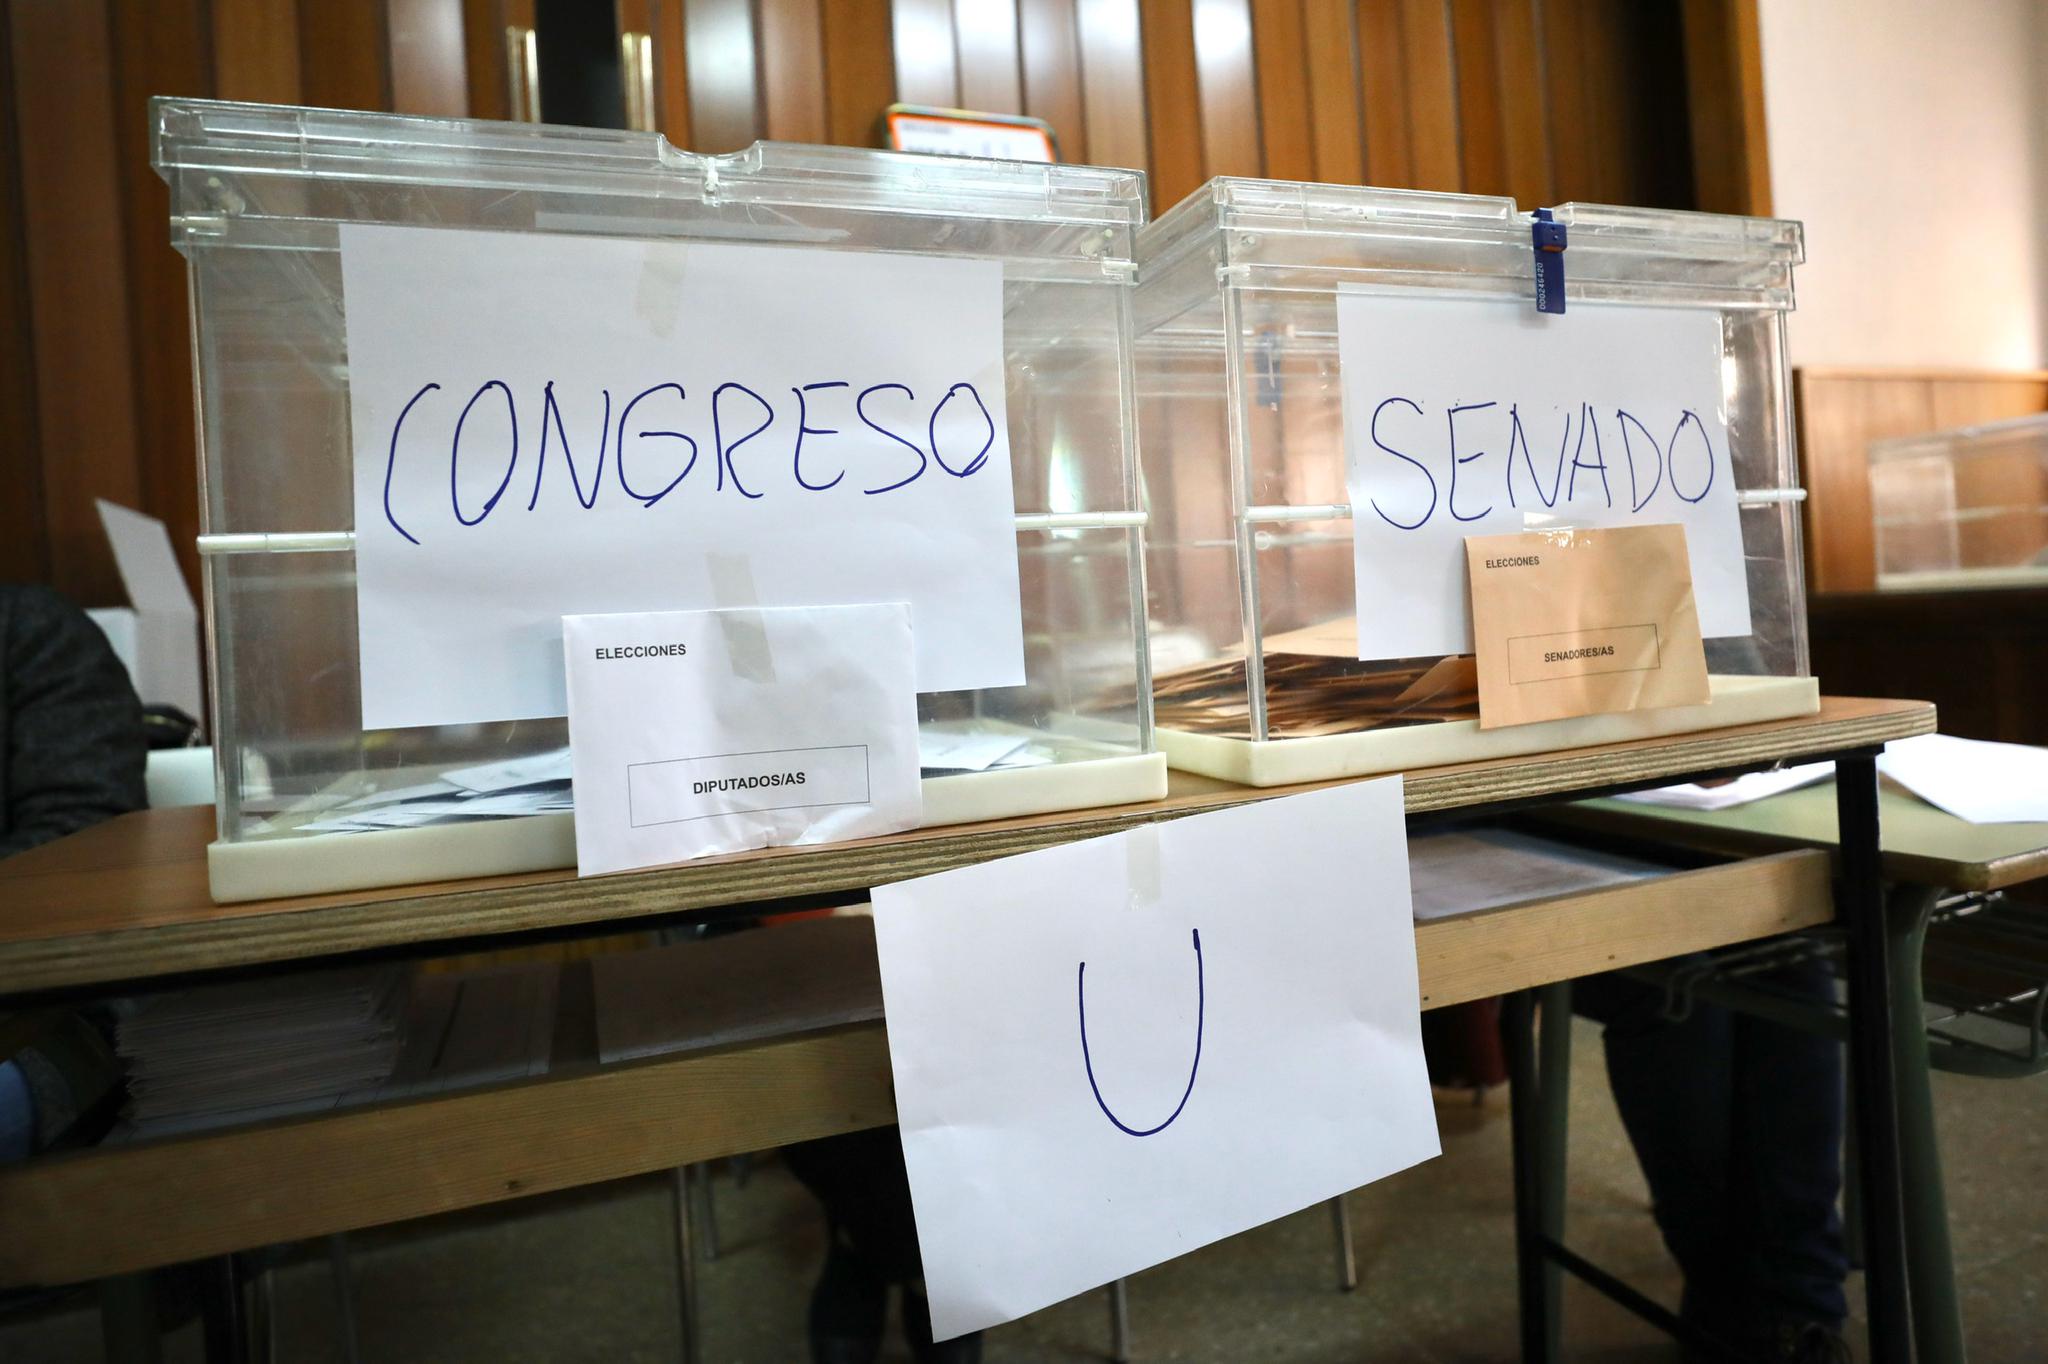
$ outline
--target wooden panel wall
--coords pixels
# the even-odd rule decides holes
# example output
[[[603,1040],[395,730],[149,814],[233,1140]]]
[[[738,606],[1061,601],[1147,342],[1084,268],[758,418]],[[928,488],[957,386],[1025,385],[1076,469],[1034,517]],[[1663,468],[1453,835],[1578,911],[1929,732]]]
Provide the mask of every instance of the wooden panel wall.
[[[317,0],[102,0],[5,0],[0,11],[0,360],[0,418],[11,435],[0,455],[0,579],[47,582],[85,605],[118,604],[123,598],[93,503],[102,496],[164,518],[196,590],[198,505],[185,264],[169,246],[167,189],[149,165],[148,98],[181,95],[459,113],[468,107],[462,0],[398,0],[340,5]]]
[[[679,147],[731,151],[759,137],[872,145],[884,106],[897,100],[1035,115],[1052,123],[1065,159],[1147,170],[1159,211],[1219,173],[1511,194],[1527,206],[1575,199],[1747,211],[1762,207],[1761,97],[1754,0],[611,0],[622,24],[654,37],[658,124]],[[167,245],[165,190],[147,166],[146,97],[158,93],[500,118],[513,108],[505,29],[532,23],[532,0],[0,0],[0,415],[11,438],[0,445],[0,577],[51,582],[89,605],[119,598],[90,500],[111,496],[166,519],[196,583],[196,501],[183,265]]]
[[[1802,479],[1808,494],[1803,517],[1809,591],[1816,595],[1874,590],[1876,573],[1867,468],[1870,441],[1923,434],[2048,411],[2048,371],[2019,372],[1935,371],[1880,369],[1809,368],[1795,371],[1794,380]]]

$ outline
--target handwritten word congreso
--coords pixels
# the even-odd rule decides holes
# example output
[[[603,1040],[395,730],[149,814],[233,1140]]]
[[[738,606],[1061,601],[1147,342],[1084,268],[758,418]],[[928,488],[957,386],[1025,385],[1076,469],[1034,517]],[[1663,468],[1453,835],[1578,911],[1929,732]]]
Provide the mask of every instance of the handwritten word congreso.
[[[573,444],[552,381],[528,404],[528,434],[523,442],[520,405],[506,381],[482,382],[458,409],[439,383],[425,383],[406,402],[390,432],[383,484],[383,512],[391,527],[412,544],[421,543],[405,523],[424,524],[429,507],[393,507],[393,482],[400,465],[400,440],[411,421],[416,443],[423,424],[436,436],[436,468],[445,449],[448,503],[457,524],[477,527],[496,512],[520,471],[523,449],[534,449],[526,510],[540,506],[551,457],[557,449],[572,493],[582,509],[595,509],[604,487],[608,459],[620,494],[650,509],[681,487],[700,463],[700,440],[683,430],[689,396],[679,382],[645,388],[624,401],[613,421],[613,393],[602,389],[602,420]],[[905,383],[875,383],[855,393],[847,380],[793,386],[781,407],[738,381],[721,383],[700,404],[698,432],[709,422],[713,493],[731,491],[746,499],[764,498],[778,467],[786,466],[795,485],[814,494],[833,489],[853,474],[860,494],[884,496],[914,484],[934,466],[955,479],[969,479],[987,464],[997,436],[995,421],[973,383],[959,382],[924,403]],[[823,438],[860,432],[824,421],[847,423],[849,417],[884,441],[863,440],[866,467],[859,472]],[[503,470],[494,490],[465,506],[460,473],[465,459]]]
[[[1384,486],[1386,504],[1376,495],[1370,505],[1384,523],[1404,531],[1421,529],[1442,509],[1458,522],[1478,521],[1492,514],[1503,497],[1510,509],[1596,501],[1611,509],[1624,499],[1631,514],[1640,513],[1665,491],[1685,503],[1701,503],[1714,483],[1718,461],[1707,426],[1692,410],[1682,411],[1663,441],[1638,415],[1616,408],[1610,418],[1584,402],[1564,413],[1560,429],[1498,402],[1450,406],[1437,423],[1417,401],[1391,396],[1376,404],[1370,422],[1370,440],[1380,453],[1412,468],[1388,467],[1400,486]],[[1550,428],[1558,430],[1554,458],[1548,457]]]

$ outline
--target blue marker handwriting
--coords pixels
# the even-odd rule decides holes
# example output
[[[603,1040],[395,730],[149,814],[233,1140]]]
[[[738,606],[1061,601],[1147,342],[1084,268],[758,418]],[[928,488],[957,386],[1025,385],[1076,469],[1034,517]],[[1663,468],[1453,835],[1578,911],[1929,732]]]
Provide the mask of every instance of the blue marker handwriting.
[[[694,494],[750,501],[798,496],[886,496],[927,478],[964,481],[987,466],[998,436],[995,417],[972,382],[917,391],[905,383],[826,380],[764,393],[734,380],[689,391],[678,381],[567,396],[549,381],[536,392],[516,392],[507,381],[492,379],[462,390],[424,381],[405,400],[385,440],[381,509],[392,530],[416,545],[428,531],[460,531],[500,517],[573,503],[588,512],[605,505],[656,507],[695,477]]]
[[[1087,1032],[1085,982],[1086,961],[1080,962],[1077,977],[1080,1040],[1086,1074],[1097,1105],[1112,1124],[1128,1135],[1141,1138],[1154,1135],[1172,1124],[1185,1108],[1194,1086],[1200,1063],[1205,1015],[1205,990],[1202,951],[1198,930],[1192,930],[1197,972],[1197,1024],[1195,1032],[1194,1053],[1186,1088],[1178,1104],[1164,1120],[1149,1128],[1136,1128],[1123,1122],[1105,1101],[1093,1071]]]
[[[1538,410],[1502,400],[1459,404],[1434,412],[1413,399],[1390,395],[1373,405],[1359,471],[1373,492],[1368,502],[1378,521],[1399,531],[1419,530],[1435,521],[1470,523],[1504,510],[1545,511],[1564,505],[1624,509],[1631,515],[1677,515],[1681,504],[1701,503],[1716,482],[1720,456],[1706,422],[1692,410],[1658,413],[1596,408],[1589,403]]]

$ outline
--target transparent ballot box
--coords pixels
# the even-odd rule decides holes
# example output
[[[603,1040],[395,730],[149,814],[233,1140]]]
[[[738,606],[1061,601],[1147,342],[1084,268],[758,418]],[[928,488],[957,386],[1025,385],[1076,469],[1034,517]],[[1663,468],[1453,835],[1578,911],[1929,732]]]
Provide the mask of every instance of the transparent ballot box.
[[[940,487],[992,487],[999,507],[990,554],[1014,555],[1021,628],[1006,610],[1005,683],[923,691],[916,699],[928,825],[1158,798],[1166,765],[1152,744],[1134,436],[1130,302],[1143,180],[1133,172],[770,144],[717,158],[678,152],[659,135],[166,99],[154,103],[154,162],[170,186],[173,243],[188,261],[194,312],[211,716],[218,774],[218,840],[210,851],[213,891],[222,901],[574,865],[568,733],[561,703],[505,701],[548,665],[558,687],[561,614],[763,605],[824,605],[879,597],[840,584],[900,547],[865,539],[831,551],[853,559],[815,558],[834,517],[859,517],[886,476],[848,464],[836,489],[826,476],[848,450],[883,449]],[[437,239],[451,277],[473,273],[462,257],[561,263],[492,278],[507,318],[528,300],[565,295],[563,335],[584,336],[590,315],[658,326],[667,345],[628,351],[634,363],[674,365],[672,391],[620,413],[643,380],[603,388],[566,377],[583,360],[544,335],[548,386],[511,377],[481,384],[450,345],[446,394],[421,384],[418,441],[437,440],[442,499],[432,516],[510,529],[553,514],[563,525],[696,525],[675,536],[756,535],[763,507],[798,508],[747,569],[696,556],[699,579],[650,574],[645,546],[580,531],[508,565],[515,590],[435,569],[408,587],[471,603],[445,615],[451,637],[479,636],[526,613],[516,667],[487,651],[451,674],[433,641],[385,635],[371,546],[358,537],[433,543],[424,502],[393,499],[407,408],[366,460],[364,432],[352,433],[352,385],[365,402],[394,362],[367,334],[374,315],[439,327],[436,286],[372,293],[365,266],[377,241]],[[712,372],[724,337],[750,323],[744,296],[719,317],[685,309],[736,278],[845,290],[900,271],[970,270],[988,357],[961,385],[880,384],[867,359],[958,301],[936,296],[876,298],[874,313],[835,312],[822,331],[845,372],[819,372],[808,389]],[[562,283],[581,261],[642,262],[615,289],[582,293]],[[1000,484],[966,484],[1006,428],[1014,508]],[[776,572],[825,580],[824,596],[791,601]],[[746,354],[825,345],[814,336],[777,333]],[[986,421],[980,456],[945,423]],[[387,701],[437,676],[433,706]],[[501,345],[481,319],[472,331],[478,354]],[[764,423],[743,459],[732,428]]]
[[[1567,231],[1563,317],[1535,310],[1531,216],[1502,198],[1218,178],[1140,232],[1136,346],[1156,726],[1172,766],[1260,786],[1531,752],[1812,713],[1819,693],[1808,672],[1784,325],[1803,241],[1798,223],[1580,204],[1553,211]],[[1468,612],[1463,536],[1672,521],[1685,525],[1706,641],[1711,703],[1480,729]],[[1353,506],[1353,470],[1381,480],[1369,506]]]
[[[1878,589],[1916,590],[2048,584],[2048,413],[1925,435],[1870,443],[1869,475]]]

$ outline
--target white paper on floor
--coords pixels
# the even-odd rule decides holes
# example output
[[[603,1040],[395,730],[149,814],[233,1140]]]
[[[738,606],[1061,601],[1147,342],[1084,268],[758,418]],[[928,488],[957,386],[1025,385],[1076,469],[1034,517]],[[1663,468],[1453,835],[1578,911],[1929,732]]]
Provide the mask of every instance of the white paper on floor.
[[[1400,778],[1390,777],[1174,821],[875,888],[873,901],[898,1110],[936,1336],[944,1338],[988,1327],[1335,1196],[1440,1152],[1423,1053]]]
[[[1929,803],[1971,823],[2048,822],[2048,748],[1971,740],[1936,733],[1890,743],[1877,762],[1880,772]]]

